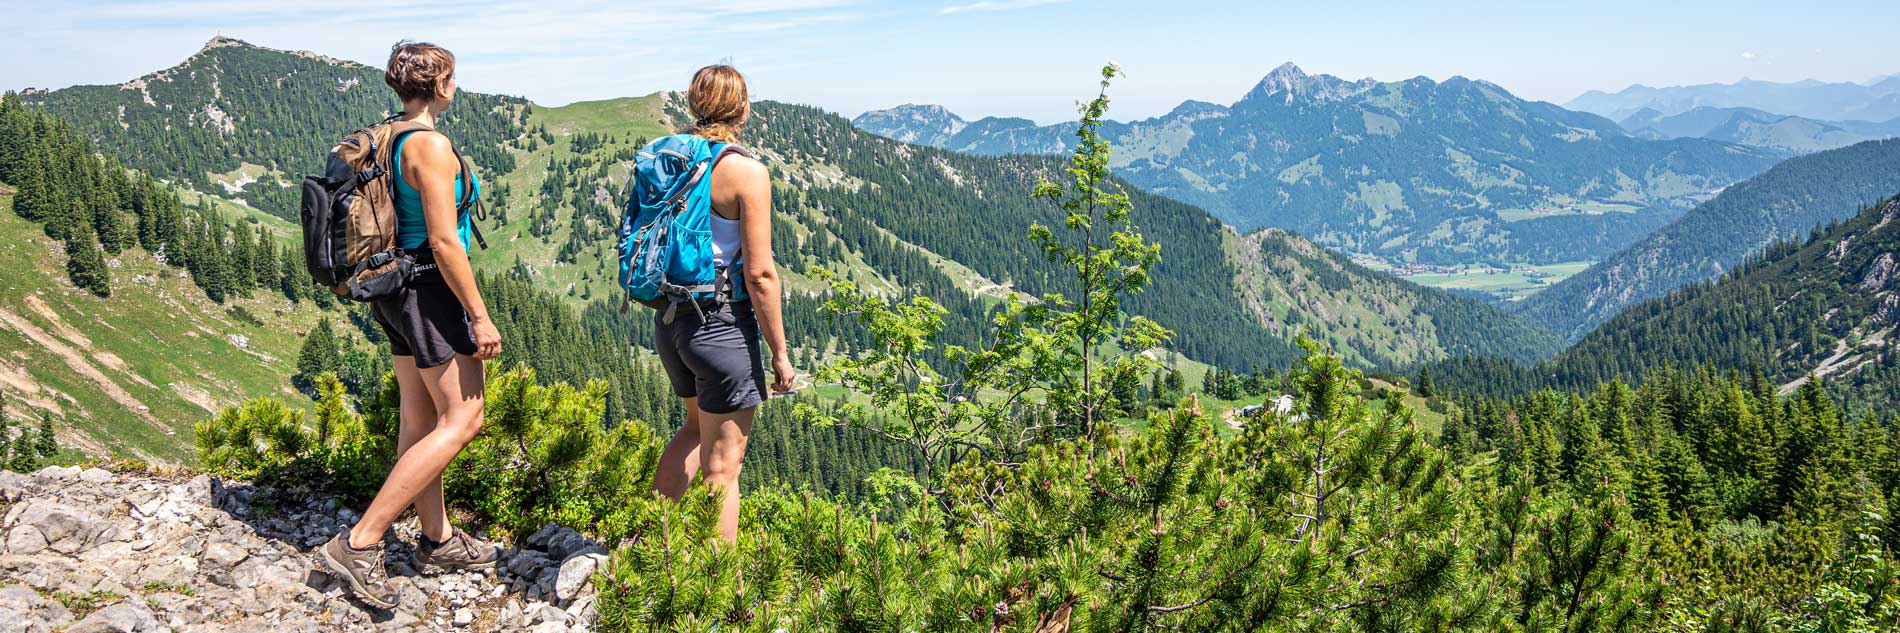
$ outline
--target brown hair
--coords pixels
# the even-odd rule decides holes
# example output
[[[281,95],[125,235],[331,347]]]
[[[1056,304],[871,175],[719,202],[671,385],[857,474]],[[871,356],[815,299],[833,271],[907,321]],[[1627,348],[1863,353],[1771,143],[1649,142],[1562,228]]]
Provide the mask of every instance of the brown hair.
[[[385,81],[404,102],[419,99],[444,98],[441,88],[444,81],[454,73],[455,57],[451,52],[434,44],[404,40],[394,45],[386,66]]]
[[[695,73],[687,92],[688,109],[696,120],[690,128],[690,133],[718,142],[738,142],[740,132],[749,114],[749,95],[744,77],[732,66],[722,64],[704,67]]]

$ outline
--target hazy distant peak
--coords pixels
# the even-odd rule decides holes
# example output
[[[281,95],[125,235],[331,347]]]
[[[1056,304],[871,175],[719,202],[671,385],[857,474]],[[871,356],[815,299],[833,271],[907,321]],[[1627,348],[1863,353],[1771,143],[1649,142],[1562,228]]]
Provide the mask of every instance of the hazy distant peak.
[[[1196,100],[1187,100],[1178,105],[1161,118],[1171,118],[1200,115],[1211,113],[1222,113],[1228,110],[1227,106],[1209,102]]]
[[[1344,99],[1365,91],[1378,82],[1368,78],[1353,83],[1327,74],[1309,75],[1291,62],[1286,62],[1266,75],[1241,101],[1274,97],[1282,97],[1285,103],[1292,103],[1296,98],[1320,101],[1331,101]]]

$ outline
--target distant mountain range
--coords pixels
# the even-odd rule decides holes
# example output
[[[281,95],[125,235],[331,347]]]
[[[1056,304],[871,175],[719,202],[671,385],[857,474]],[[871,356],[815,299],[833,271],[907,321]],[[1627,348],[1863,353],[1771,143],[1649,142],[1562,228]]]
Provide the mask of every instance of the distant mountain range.
[[[1679,114],[1667,115],[1655,109],[1644,108],[1621,120],[1618,124],[1635,136],[1653,139],[1702,138],[1789,152],[1802,153],[1838,148],[1864,141],[1900,136],[1900,118],[1884,122],[1852,121],[1824,121],[1742,107],[1721,108],[1701,106]]]
[[[1867,83],[1806,81],[1782,83],[1744,79],[1735,83],[1661,87],[1634,85],[1614,93],[1590,91],[1564,104],[1565,108],[1597,114],[1621,121],[1647,108],[1668,117],[1700,108],[1746,108],[1825,121],[1860,121],[1885,122],[1900,117],[1900,74],[1871,80]]]
[[[1713,279],[1745,259],[1749,254],[1773,242],[1801,238],[1818,226],[1850,217],[1865,206],[1900,190],[1900,139],[1869,142],[1789,159],[1760,175],[1733,186],[1642,241],[1512,306],[1518,313],[1573,339],[1584,336],[1598,325],[1631,306],[1695,282]]]
[[[1311,75],[1286,63],[1231,106],[1191,100],[1162,116],[1134,122],[1110,122],[1102,131],[1116,146],[1114,169],[1139,187],[1202,207],[1244,232],[1264,227],[1288,228],[1336,250],[1379,255],[1393,261],[1431,263],[1523,262],[1540,263],[1598,259],[1636,241],[1725,186],[1764,170],[1787,153],[1695,138],[1651,140],[1630,135],[1609,119],[1516,98],[1495,84],[1458,77],[1439,82],[1421,77],[1391,83]],[[967,121],[940,106],[912,105],[862,114],[853,121],[859,128],[894,139],[977,155],[1044,154],[1066,151],[1072,141],[1074,123],[1039,126],[1027,119],[995,118]]]

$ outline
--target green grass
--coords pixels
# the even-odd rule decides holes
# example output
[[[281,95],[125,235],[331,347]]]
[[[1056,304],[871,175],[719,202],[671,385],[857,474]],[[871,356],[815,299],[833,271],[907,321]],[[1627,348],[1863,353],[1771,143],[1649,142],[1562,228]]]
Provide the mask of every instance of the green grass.
[[[1636,213],[1642,210],[1639,205],[1589,200],[1556,199],[1548,201],[1546,205],[1528,209],[1520,208],[1497,209],[1495,212],[1501,221],[1510,222],[1553,217],[1577,215],[1600,215],[1614,213]]]
[[[122,455],[165,464],[184,463],[192,457],[192,425],[209,417],[214,409],[268,394],[301,403],[287,383],[304,333],[314,324],[318,311],[309,303],[293,306],[280,296],[262,292],[223,306],[210,302],[178,269],[164,266],[138,248],[110,257],[113,297],[100,298],[73,288],[66,277],[63,253],[37,226],[12,214],[9,199],[0,198],[0,384],[8,396],[7,414],[17,419],[44,415],[52,418],[62,443],[96,456]],[[240,307],[261,321],[256,325],[236,316],[233,307]]]
[[[1499,268],[1498,272],[1488,272],[1489,266],[1464,266],[1458,272],[1443,274],[1423,274],[1402,276],[1405,280],[1429,287],[1478,291],[1507,300],[1521,300],[1583,270],[1595,262],[1576,261],[1532,266],[1537,272],[1513,271],[1508,268]],[[1511,267],[1520,267],[1525,265],[1518,264]]]
[[[51,595],[72,613],[74,620],[82,620],[87,616],[96,611],[124,600],[125,596],[107,591],[94,591],[82,594],[76,594],[65,592],[56,592]]]

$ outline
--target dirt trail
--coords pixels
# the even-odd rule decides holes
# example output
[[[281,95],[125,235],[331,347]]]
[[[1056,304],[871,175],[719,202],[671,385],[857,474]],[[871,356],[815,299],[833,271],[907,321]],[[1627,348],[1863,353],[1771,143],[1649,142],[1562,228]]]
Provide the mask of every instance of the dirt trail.
[[[209,413],[215,414],[220,410],[220,406],[205,389],[179,382],[173,382],[170,386],[174,392],[189,402],[203,409]]]
[[[0,386],[4,386],[12,392],[16,402],[22,402],[28,406],[62,416],[64,412],[60,400],[72,401],[70,396],[39,383],[23,368],[0,361]]]
[[[60,337],[79,346],[80,348],[88,350],[92,349],[92,342],[84,335],[64,322],[57,312],[53,311],[37,294],[29,294],[24,297],[27,305],[37,314],[49,322]]]
[[[63,337],[56,338],[30,321],[9,310],[0,308],[0,327],[11,329],[56,355],[76,373],[96,383],[107,396],[131,412],[160,429],[167,429],[150,413],[149,409],[90,362],[85,353],[67,344]],[[78,344],[89,345],[83,337],[79,337]],[[29,295],[29,304],[33,303]]]

